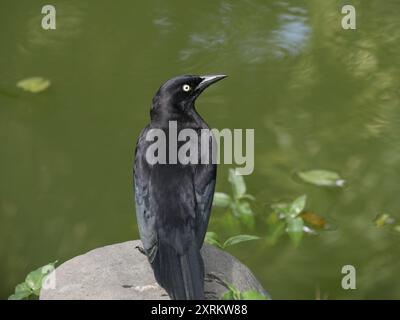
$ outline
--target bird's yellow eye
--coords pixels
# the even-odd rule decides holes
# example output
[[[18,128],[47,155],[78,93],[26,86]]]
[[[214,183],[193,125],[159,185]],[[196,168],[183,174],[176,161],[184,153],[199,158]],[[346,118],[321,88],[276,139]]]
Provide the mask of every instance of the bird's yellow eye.
[[[188,92],[192,89],[191,88],[188,84],[184,84],[182,88],[184,90],[182,91]]]

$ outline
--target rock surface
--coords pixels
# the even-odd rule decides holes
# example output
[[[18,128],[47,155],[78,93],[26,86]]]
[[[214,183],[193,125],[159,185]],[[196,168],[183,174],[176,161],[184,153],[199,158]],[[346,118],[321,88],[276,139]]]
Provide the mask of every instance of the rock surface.
[[[141,245],[140,241],[136,240],[107,246],[93,250],[85,254],[76,257],[60,265],[55,271],[55,289],[41,289],[40,300],[72,300],[91,299],[95,300],[108,299],[145,299],[166,300],[170,298],[166,293],[156,282],[152,270],[146,257],[136,247]],[[267,294],[248,268],[231,255],[212,246],[204,244],[202,251],[206,271],[205,286],[206,300],[220,299],[221,295],[227,291],[224,281],[232,284],[241,291],[254,290]]]

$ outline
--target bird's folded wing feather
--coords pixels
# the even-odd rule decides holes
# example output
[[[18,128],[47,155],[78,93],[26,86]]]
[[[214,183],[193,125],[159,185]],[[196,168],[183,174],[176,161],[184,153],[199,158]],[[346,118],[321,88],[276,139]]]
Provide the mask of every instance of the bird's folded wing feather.
[[[196,219],[196,230],[197,242],[201,248],[207,230],[214,193],[216,178],[216,165],[210,164],[208,165],[201,165],[196,168],[195,181],[195,186],[197,206]]]
[[[140,236],[145,250],[150,262],[152,262],[156,253],[157,247],[157,235],[155,227],[156,219],[154,212],[151,212],[150,207],[149,182],[150,182],[150,168],[145,158],[145,155],[148,143],[145,139],[148,129],[148,128],[143,129],[139,137],[135,152],[135,170],[134,174],[135,186],[136,213]]]

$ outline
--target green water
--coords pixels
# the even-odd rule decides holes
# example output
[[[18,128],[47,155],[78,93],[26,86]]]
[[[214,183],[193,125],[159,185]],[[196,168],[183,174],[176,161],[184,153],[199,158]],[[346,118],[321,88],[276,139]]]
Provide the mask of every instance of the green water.
[[[275,299],[315,299],[317,287],[331,299],[400,298],[399,253],[400,233],[388,228],[377,229],[372,222],[377,214],[385,212],[400,220],[399,178],[400,174],[400,3],[396,1],[349,1],[357,8],[357,31],[341,29],[341,8],[347,1],[184,1],[50,1],[57,9],[57,30],[45,31],[41,28],[41,8],[47,1],[2,0],[0,7],[0,297],[5,298],[30,270],[57,259],[62,262],[96,247],[138,238],[131,185],[132,153],[140,130],[149,120],[148,112],[152,96],[161,83],[174,75],[218,73],[228,74],[229,78],[210,89],[197,101],[198,110],[211,126],[217,128],[255,128],[255,171],[245,179],[249,190],[257,199],[257,214],[268,214],[268,206],[275,201],[308,194],[308,209],[327,219],[335,228],[316,237],[306,237],[296,250],[285,236],[273,246],[267,246],[263,240],[240,244],[228,250],[247,264]],[[338,171],[349,182],[345,189],[324,189],[298,183],[291,178],[294,171],[318,168]],[[38,94],[27,93],[16,87],[18,80],[39,75],[53,82],[48,90]],[[349,263],[357,268],[357,290],[341,289],[341,267]],[[214,209],[209,229],[218,232],[223,239],[233,234],[218,217],[223,213]],[[230,191],[227,179],[228,166],[219,165],[217,191]],[[255,232],[262,237],[263,230],[259,228]]]

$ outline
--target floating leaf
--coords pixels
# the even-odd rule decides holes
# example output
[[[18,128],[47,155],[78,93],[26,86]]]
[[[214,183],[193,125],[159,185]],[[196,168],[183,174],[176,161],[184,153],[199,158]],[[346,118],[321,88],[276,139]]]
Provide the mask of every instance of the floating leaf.
[[[320,229],[327,229],[328,227],[327,221],[314,213],[308,211],[306,212],[302,212],[300,215],[304,222],[312,226],[313,227]]]
[[[214,193],[213,206],[224,208],[228,208],[232,201],[232,200],[230,196],[224,193],[216,192]]]
[[[298,174],[299,178],[303,180],[304,182],[312,184],[319,186],[328,187],[343,187],[345,184],[345,180],[344,180],[340,177],[338,173],[332,171],[322,170],[312,170],[308,171],[298,172]]]
[[[383,227],[386,225],[387,225],[395,223],[395,219],[393,218],[388,214],[384,213],[385,214],[379,214],[374,220],[375,225],[378,227]]]
[[[249,290],[251,291],[246,291],[241,293],[241,300],[269,300],[267,299],[269,298],[255,290]]]
[[[17,87],[18,87],[26,91],[33,93],[38,93],[43,91],[47,89],[50,85],[51,84],[50,80],[45,79],[41,77],[30,77],[32,78],[28,78],[21,80],[17,83]]]
[[[213,245],[219,248],[223,248],[224,247],[220,244],[218,235],[214,232],[206,232],[205,238],[204,241],[209,244],[212,245]]]
[[[301,213],[304,209],[306,204],[306,195],[303,195],[294,200],[290,206],[290,214],[294,217]]]
[[[298,246],[303,236],[303,228],[304,224],[302,218],[298,217],[296,218],[291,218],[287,219],[287,231],[290,238],[296,247],[297,246]]]
[[[224,248],[237,244],[243,242],[260,239],[258,236],[250,235],[238,235],[229,238],[224,242],[223,247]]]
[[[229,173],[228,180],[231,184],[233,192],[233,195],[235,199],[239,199],[240,198],[246,194],[246,187],[243,176],[235,174],[235,170],[233,169],[229,169]]]

